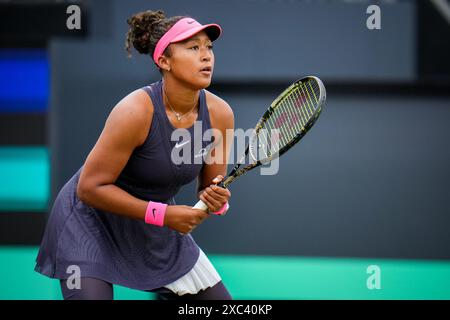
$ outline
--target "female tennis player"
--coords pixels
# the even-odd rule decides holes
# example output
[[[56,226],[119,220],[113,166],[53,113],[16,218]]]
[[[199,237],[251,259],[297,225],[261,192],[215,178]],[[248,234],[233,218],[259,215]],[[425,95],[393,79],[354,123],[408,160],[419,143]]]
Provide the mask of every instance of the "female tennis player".
[[[190,235],[191,231],[214,213],[221,214],[228,209],[229,191],[217,186],[225,174],[231,141],[226,141],[225,130],[234,128],[234,114],[226,102],[205,89],[210,85],[214,66],[212,42],[221,35],[221,27],[216,24],[202,25],[192,18],[179,16],[166,18],[163,11],[144,11],[133,16],[127,21],[130,27],[126,41],[126,48],[129,54],[132,44],[139,53],[150,55],[162,75],[162,80],[132,92],[121,100],[112,110],[97,142],[89,154],[84,164],[60,191],[53,206],[36,261],[36,271],[50,277],[59,279],[64,299],[113,299],[113,284],[158,293],[165,299],[232,299],[212,264]],[[220,134],[212,138],[222,139],[221,147],[222,161],[208,162],[202,157],[201,162],[175,164],[172,160],[172,150],[182,147],[192,152],[192,159],[198,155],[194,141],[208,129],[216,129]],[[207,204],[210,213],[187,206],[175,204],[174,197],[181,187],[198,177],[198,197]],[[181,127],[193,134],[192,140],[173,142],[170,135]],[[201,140],[201,155],[212,142]],[[201,134],[194,134],[194,123],[201,123]]]

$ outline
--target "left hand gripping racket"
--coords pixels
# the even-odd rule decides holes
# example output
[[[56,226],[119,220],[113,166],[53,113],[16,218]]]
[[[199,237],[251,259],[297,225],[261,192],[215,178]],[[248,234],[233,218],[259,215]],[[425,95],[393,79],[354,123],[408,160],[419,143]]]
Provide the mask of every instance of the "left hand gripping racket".
[[[247,145],[244,154],[241,159],[218,185],[221,187],[226,188],[240,176],[253,169],[263,164],[266,164],[290,150],[296,143],[300,141],[316,122],[321,112],[323,106],[326,100],[326,90],[321,80],[314,76],[307,76],[296,81],[287,88],[277,97],[259,120]],[[193,208],[208,211],[208,206],[200,199]],[[249,160],[247,164],[245,163],[247,156]]]

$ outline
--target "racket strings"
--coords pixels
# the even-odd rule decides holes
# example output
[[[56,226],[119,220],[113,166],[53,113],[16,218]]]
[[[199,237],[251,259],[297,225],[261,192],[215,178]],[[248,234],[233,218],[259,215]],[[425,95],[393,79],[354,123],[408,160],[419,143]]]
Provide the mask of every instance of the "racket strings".
[[[277,152],[293,140],[300,132],[305,130],[305,127],[309,121],[315,114],[318,105],[320,94],[320,88],[317,82],[310,80],[306,82],[296,84],[288,94],[284,98],[280,100],[270,116],[266,120],[263,127],[265,130],[260,131],[259,138],[260,142],[258,148],[260,152],[260,157],[268,156]]]

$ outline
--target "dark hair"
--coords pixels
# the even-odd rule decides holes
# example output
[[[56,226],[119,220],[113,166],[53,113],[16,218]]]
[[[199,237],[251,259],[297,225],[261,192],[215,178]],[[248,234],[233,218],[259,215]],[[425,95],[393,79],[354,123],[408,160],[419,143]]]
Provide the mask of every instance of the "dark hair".
[[[136,14],[127,19],[127,22],[130,28],[126,36],[125,47],[128,53],[128,57],[131,57],[131,43],[137,52],[143,54],[149,54],[152,58],[157,43],[160,39],[176,22],[177,22],[185,16],[177,16],[166,18],[165,14],[162,10],[154,11],[147,10]],[[165,56],[170,56],[170,51],[166,49],[164,52]]]

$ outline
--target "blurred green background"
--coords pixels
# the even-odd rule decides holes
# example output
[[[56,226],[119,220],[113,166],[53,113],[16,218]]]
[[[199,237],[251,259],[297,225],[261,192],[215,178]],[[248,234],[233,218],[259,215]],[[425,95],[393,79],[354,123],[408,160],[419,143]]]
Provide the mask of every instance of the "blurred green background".
[[[435,261],[411,261],[376,259],[344,259],[283,257],[271,256],[241,256],[208,254],[234,299],[421,299],[450,299],[450,263]],[[0,299],[61,299],[58,280],[47,278],[33,271],[34,263],[38,248],[34,247],[2,246],[0,250]],[[156,298],[154,294],[114,285],[114,298],[120,300],[134,299],[143,300]],[[380,289],[369,289],[366,282],[372,273],[367,273],[367,268],[372,265],[380,267]]]

